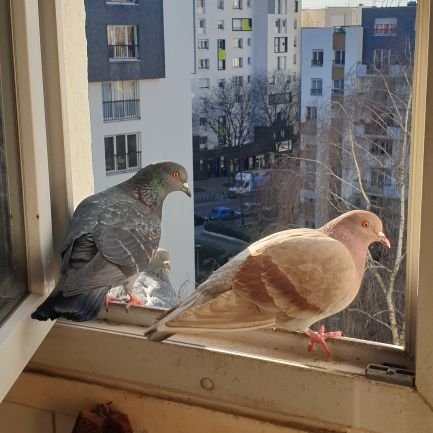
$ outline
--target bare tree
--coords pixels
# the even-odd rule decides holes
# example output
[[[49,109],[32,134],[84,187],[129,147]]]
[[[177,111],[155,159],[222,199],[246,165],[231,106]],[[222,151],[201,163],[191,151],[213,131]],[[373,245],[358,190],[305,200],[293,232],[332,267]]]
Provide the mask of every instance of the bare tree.
[[[337,214],[356,208],[372,210],[381,216],[393,248],[389,251],[374,247],[370,254],[363,288],[352,307],[327,321],[332,326],[340,326],[351,336],[392,342],[400,345],[404,343],[404,268],[407,210],[408,168],[411,131],[412,81],[412,62],[395,64],[377,65],[368,65],[363,78],[352,81],[352,86],[346,87],[344,97],[335,98],[330,116],[322,124],[318,134],[321,138],[321,157],[316,159],[317,169],[327,181],[322,183],[326,188],[316,187],[316,199],[327,205],[330,214]]]
[[[201,116],[205,117],[207,125],[214,133],[218,139],[219,145],[236,146],[241,146],[252,141],[254,130],[253,125],[256,109],[253,99],[252,85],[241,77],[234,77],[225,81],[223,85],[212,88],[207,98],[203,98],[200,107],[200,112]]]
[[[273,71],[272,73],[266,74],[264,73],[256,75],[253,85],[255,103],[257,103],[256,124],[267,127],[270,130],[273,143],[274,151],[279,154],[282,143],[291,140],[293,141],[297,139],[298,127],[299,86],[298,82],[293,80],[290,74],[285,71]]]

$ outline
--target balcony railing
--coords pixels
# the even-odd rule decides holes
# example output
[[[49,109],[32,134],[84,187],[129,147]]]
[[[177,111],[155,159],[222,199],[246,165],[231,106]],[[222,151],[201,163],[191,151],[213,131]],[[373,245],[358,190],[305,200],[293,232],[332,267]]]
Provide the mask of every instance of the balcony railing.
[[[107,5],[108,4],[112,3],[119,4],[138,4],[138,0],[106,0]]]
[[[138,57],[138,45],[128,45],[122,44],[124,45],[110,45],[108,46],[109,50],[109,58],[112,59],[137,59]]]
[[[128,119],[137,119],[140,117],[139,102],[138,98],[133,100],[125,100],[115,101],[103,102],[103,115],[104,121],[108,121]]]
[[[105,159],[106,169],[106,173],[109,174],[134,171],[138,170],[141,166],[141,151],[140,151],[123,154],[111,155],[106,155]]]
[[[337,67],[344,67],[345,63],[345,61],[339,60],[333,60],[333,65]]]
[[[322,94],[322,89],[320,88],[311,88],[310,90],[310,94],[312,95],[321,96]]]
[[[311,66],[323,66],[323,60],[320,60],[315,59],[311,60]]]

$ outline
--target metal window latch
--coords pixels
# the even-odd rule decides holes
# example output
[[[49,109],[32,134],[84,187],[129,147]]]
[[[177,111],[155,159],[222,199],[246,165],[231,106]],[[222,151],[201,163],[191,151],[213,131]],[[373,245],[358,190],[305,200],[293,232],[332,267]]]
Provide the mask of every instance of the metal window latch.
[[[395,384],[413,387],[415,386],[415,371],[410,370],[403,366],[386,363],[382,364],[368,364],[366,368],[366,377],[376,380],[382,381]]]

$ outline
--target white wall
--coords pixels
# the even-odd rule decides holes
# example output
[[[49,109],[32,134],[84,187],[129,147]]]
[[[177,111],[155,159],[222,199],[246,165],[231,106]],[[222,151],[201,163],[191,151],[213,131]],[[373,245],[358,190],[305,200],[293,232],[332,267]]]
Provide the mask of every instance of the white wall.
[[[161,160],[173,160],[185,166],[189,174],[189,185],[193,189],[192,156],[191,102],[190,80],[193,62],[193,23],[192,2],[188,0],[164,0],[164,11],[166,79],[140,80],[140,108],[141,120],[135,120],[104,123],[102,115],[102,96],[101,83],[89,83],[89,97],[91,114],[93,166],[96,192],[125,180],[135,173],[105,175],[105,161],[104,136],[118,133],[133,132],[141,132],[142,166]],[[194,289],[194,245],[193,200],[180,192],[169,195],[164,205],[161,246],[168,249],[171,255],[171,282],[176,289],[188,280],[188,293]]]

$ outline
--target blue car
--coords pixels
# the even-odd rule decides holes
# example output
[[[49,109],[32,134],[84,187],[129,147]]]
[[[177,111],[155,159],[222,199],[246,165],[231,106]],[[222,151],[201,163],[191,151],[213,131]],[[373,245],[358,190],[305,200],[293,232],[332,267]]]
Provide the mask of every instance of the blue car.
[[[219,206],[214,208],[209,212],[208,217],[209,220],[232,220],[240,217],[240,213],[239,212],[224,206]]]

